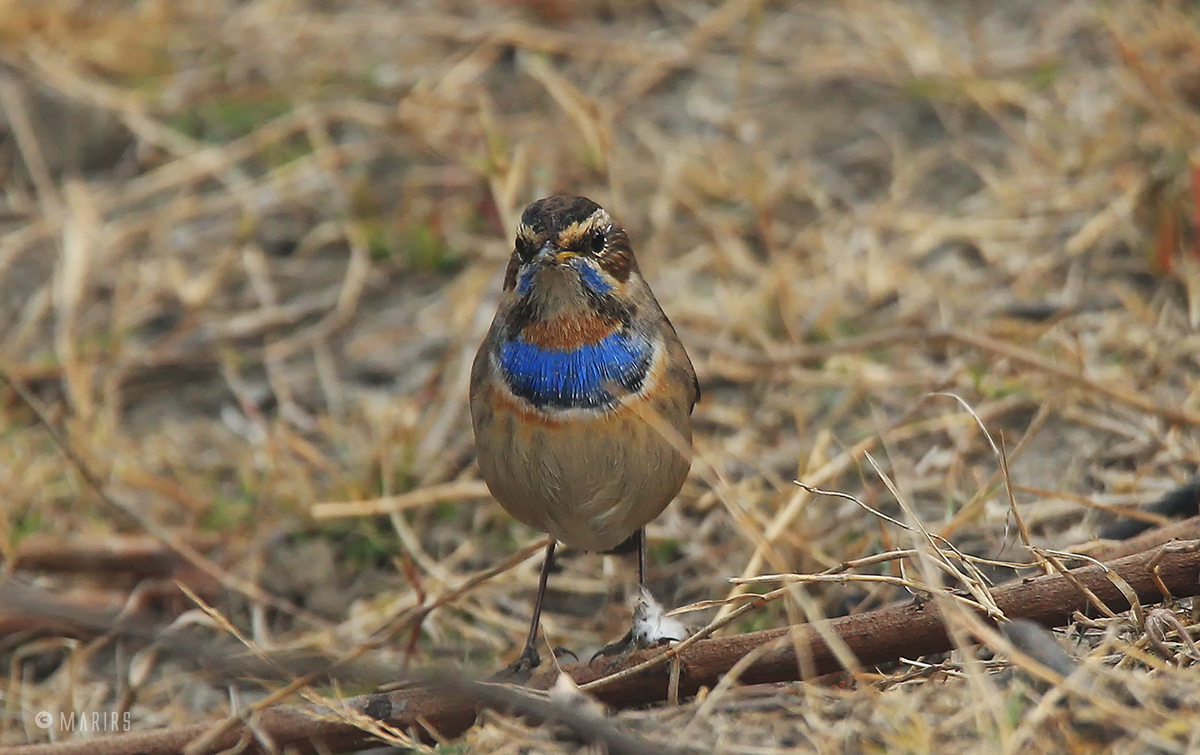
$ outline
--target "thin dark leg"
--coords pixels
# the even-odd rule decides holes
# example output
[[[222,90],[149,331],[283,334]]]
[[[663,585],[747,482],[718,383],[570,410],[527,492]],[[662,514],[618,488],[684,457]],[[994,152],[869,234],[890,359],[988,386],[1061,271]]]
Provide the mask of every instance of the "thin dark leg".
[[[638,530],[636,534],[638,559],[638,569],[639,587],[645,588],[646,580],[647,547],[644,527]]]
[[[632,541],[637,552],[638,562],[638,579],[639,587],[644,589],[646,584],[647,566],[647,547],[644,526],[638,530],[627,542]],[[604,656],[621,656],[627,654],[636,647],[634,639],[634,631],[632,627],[622,639],[604,646],[594,654],[591,660]]]
[[[534,604],[530,628],[525,647],[517,664],[527,663],[530,669],[537,667],[540,663],[540,657],[536,649],[536,644],[544,595],[547,587],[548,579],[551,570],[556,546],[556,542],[552,540],[547,547],[545,553]]]

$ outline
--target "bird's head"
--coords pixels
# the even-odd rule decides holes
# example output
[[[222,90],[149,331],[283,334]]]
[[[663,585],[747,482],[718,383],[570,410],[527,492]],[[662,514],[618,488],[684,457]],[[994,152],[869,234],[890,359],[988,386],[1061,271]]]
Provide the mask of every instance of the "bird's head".
[[[631,277],[637,273],[636,264],[625,232],[602,207],[584,197],[552,196],[534,202],[523,213],[517,231],[514,251],[507,269],[504,288],[537,308],[544,315],[596,309],[601,302],[624,296]]]

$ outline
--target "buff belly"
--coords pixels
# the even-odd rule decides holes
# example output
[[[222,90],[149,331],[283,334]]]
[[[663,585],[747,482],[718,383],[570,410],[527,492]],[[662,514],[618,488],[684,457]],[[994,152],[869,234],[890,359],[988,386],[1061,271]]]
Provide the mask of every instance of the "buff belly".
[[[490,411],[475,412],[476,436],[490,441],[477,443],[480,471],[493,495],[509,514],[528,526],[547,533],[569,546],[591,551],[611,550],[661,513],[678,492],[688,473],[691,461],[643,418],[627,407],[592,417],[573,417],[568,421],[551,423],[538,420],[519,408],[497,408]],[[660,417],[673,427],[685,444],[690,445],[690,419],[687,414],[660,413]]]

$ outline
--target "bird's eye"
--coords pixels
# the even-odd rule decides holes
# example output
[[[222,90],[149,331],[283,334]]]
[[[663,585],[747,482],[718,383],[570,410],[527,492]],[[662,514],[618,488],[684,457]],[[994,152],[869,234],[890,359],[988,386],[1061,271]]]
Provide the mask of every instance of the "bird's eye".
[[[530,260],[534,255],[536,250],[531,242],[524,237],[519,235],[516,239],[515,246],[515,250],[518,256],[523,260]]]
[[[592,235],[590,242],[591,250],[593,253],[598,255],[604,251],[607,245],[607,241],[605,233],[600,230],[595,230]]]

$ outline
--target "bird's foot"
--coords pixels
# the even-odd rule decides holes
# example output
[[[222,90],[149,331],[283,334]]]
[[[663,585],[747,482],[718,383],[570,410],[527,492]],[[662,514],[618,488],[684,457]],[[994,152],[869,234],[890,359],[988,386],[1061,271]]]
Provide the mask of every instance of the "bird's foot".
[[[683,640],[689,634],[684,625],[676,619],[667,615],[665,610],[648,591],[643,588],[634,611],[632,627],[622,639],[604,646],[592,658],[593,663],[599,657],[616,657],[622,661],[635,650],[644,649]]]
[[[608,644],[599,649],[590,659],[588,663],[594,663],[597,658],[606,657],[616,657],[618,661],[622,661],[631,653],[636,649],[639,649],[635,640],[634,632],[631,628],[621,639]]]
[[[489,681],[498,682],[523,683],[529,680],[533,672],[541,663],[540,655],[533,646],[527,646],[516,660],[511,664],[490,677]]]
[[[533,647],[528,647],[523,651],[516,661],[490,677],[490,681],[498,682],[523,683],[529,680],[533,672],[541,663],[540,655]],[[552,651],[555,658],[569,657],[577,662],[579,657],[568,648],[557,646]]]

